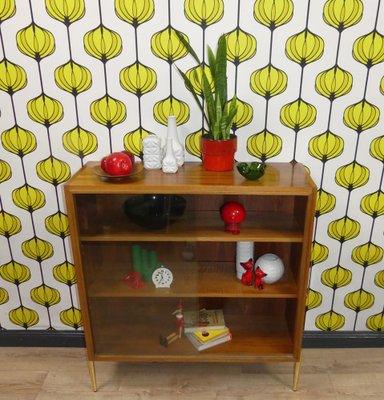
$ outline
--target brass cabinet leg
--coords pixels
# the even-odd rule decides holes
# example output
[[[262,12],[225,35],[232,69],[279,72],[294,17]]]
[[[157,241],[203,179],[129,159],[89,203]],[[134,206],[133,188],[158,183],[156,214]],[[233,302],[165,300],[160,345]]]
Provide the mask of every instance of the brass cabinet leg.
[[[95,369],[95,365],[93,361],[89,361],[88,364],[89,372],[91,380],[92,386],[93,391],[95,392],[97,391],[96,376]]]
[[[293,385],[293,391],[297,391],[298,387],[299,376],[300,372],[301,361],[299,361],[294,363],[294,368]]]

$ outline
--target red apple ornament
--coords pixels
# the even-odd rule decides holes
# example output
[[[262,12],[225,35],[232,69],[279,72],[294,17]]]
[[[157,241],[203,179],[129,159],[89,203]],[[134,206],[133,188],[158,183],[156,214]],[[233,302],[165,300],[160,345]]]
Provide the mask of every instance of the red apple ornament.
[[[102,170],[107,173],[107,167],[106,163],[107,159],[107,156],[106,156],[102,158],[100,165]]]
[[[121,152],[115,152],[105,157],[101,161],[101,168],[106,172],[111,175],[115,176],[122,175],[120,176],[127,175],[131,172],[132,168],[132,162],[130,156]]]
[[[131,160],[132,165],[132,167],[135,162],[135,155],[129,151],[125,150],[121,152],[129,156]]]

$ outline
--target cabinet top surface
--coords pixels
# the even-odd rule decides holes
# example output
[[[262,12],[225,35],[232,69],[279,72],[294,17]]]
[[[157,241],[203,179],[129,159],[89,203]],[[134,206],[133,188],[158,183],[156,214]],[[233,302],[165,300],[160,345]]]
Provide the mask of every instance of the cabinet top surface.
[[[65,185],[65,191],[82,194],[93,193],[116,193],[173,193],[196,194],[242,194],[255,195],[259,194],[272,195],[276,194],[285,195],[308,195],[316,191],[316,186],[302,164],[280,163],[268,163],[263,176],[257,181],[246,180],[235,168],[231,171],[219,172],[206,171],[200,162],[187,162],[174,174],[167,174],[159,170],[144,170],[139,174],[120,180],[106,181],[97,176],[94,169],[100,162],[89,162],[78,171]]]

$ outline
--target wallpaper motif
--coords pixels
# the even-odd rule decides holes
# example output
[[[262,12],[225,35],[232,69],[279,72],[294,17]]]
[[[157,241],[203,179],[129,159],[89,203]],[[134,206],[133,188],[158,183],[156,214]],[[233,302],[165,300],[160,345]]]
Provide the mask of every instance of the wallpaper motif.
[[[61,185],[88,160],[98,160],[107,153],[125,148],[141,158],[143,137],[156,134],[164,138],[168,115],[175,115],[190,161],[200,161],[199,138],[206,129],[204,120],[174,66],[185,66],[197,92],[202,91],[194,77],[201,73],[186,53],[174,31],[180,31],[198,50],[207,70],[205,49],[224,31],[228,45],[230,97],[236,95],[240,105],[232,128],[238,137],[237,160],[287,161],[304,163],[318,185],[315,224],[308,296],[306,330],[369,330],[378,332],[384,330],[384,270],[383,266],[384,198],[383,187],[384,165],[384,140],[381,114],[384,110],[384,37],[381,31],[384,21],[384,8],[380,0],[326,0],[301,2],[297,0],[188,0],[182,1],[154,0],[3,0],[0,5],[0,119],[1,123],[0,174],[0,329],[78,329],[83,326],[76,296],[76,277],[70,254],[68,225]]]

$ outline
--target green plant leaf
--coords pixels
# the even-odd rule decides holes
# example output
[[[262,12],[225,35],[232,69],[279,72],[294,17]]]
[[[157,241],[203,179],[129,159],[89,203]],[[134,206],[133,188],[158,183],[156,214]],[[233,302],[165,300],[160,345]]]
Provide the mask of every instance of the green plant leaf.
[[[199,107],[203,114],[205,118],[207,123],[208,123],[208,121],[205,114],[204,109],[202,102],[199,98],[191,82],[184,72],[180,70],[177,66],[175,66],[182,77],[186,86],[188,89],[192,94]]]
[[[187,36],[182,33],[179,31],[175,30],[175,33],[179,39],[189,52],[195,60],[197,64],[202,65],[202,63],[194,50],[187,39]]]
[[[220,94],[218,94],[216,98],[216,108],[215,106],[216,114],[216,119],[214,137],[215,140],[220,140],[225,138],[222,137],[223,129],[223,116],[222,111]]]
[[[202,87],[203,89],[203,93],[205,101],[205,105],[207,112],[207,121],[209,128],[210,129],[211,129],[213,124],[214,124],[215,118],[215,99],[211,90],[211,87],[208,79],[206,75],[203,73],[202,77],[203,83]]]
[[[227,101],[227,59],[226,42],[225,35],[221,35],[218,41],[216,56],[216,65],[214,74],[215,78],[215,92],[220,93],[221,102],[222,110]]]
[[[216,61],[215,56],[211,48],[208,45],[208,50],[207,48],[208,54],[208,61],[210,69],[213,73],[212,76],[216,75],[215,74],[216,68]]]
[[[207,46],[210,75],[206,73],[204,66],[184,35],[180,32],[176,30],[176,34],[201,69],[201,79],[195,70],[194,74],[194,78],[200,85],[202,90],[201,99],[194,89],[192,83],[184,73],[177,67],[176,67],[183,78],[187,87],[191,92],[204,116],[213,139],[216,140],[226,140],[230,138],[230,133],[237,110],[237,100],[235,95],[229,104],[227,100],[227,44],[225,34],[221,35],[217,44],[216,55],[209,46]],[[212,90],[212,82],[214,88]]]
[[[235,118],[237,111],[237,100],[236,96],[234,96],[231,101],[229,106],[229,110],[227,114],[228,114],[228,120],[232,126],[233,119]]]

